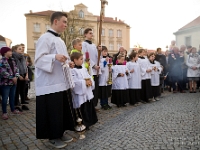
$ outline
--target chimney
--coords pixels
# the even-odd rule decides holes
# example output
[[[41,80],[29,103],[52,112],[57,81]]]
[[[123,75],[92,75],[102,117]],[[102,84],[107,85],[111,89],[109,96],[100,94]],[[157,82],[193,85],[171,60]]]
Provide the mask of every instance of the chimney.
[[[115,21],[117,21],[117,17],[115,17]]]
[[[31,13],[32,13],[32,10],[28,11]]]

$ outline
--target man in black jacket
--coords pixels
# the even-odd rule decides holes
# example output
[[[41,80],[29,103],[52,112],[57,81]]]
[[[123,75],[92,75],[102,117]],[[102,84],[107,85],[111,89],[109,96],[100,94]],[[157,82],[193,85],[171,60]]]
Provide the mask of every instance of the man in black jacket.
[[[113,55],[113,65],[116,65],[117,56],[121,53],[124,53],[125,51],[124,47],[122,45],[119,49],[119,52]]]

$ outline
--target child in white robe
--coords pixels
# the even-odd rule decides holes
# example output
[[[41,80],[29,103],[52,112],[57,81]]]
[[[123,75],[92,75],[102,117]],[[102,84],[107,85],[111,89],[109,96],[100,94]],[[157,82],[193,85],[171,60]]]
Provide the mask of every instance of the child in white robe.
[[[120,54],[120,55],[117,56],[118,64],[114,66],[113,65],[112,80],[112,92],[111,103],[116,104],[118,108],[122,106],[125,107],[127,102],[129,102],[128,86],[128,82],[127,77],[129,74],[129,73],[128,69],[126,65],[123,65],[124,59],[125,61],[125,56],[124,56]]]
[[[92,101],[91,100],[94,96],[92,91],[94,88],[94,82],[92,76],[89,75],[87,69],[84,67],[82,67],[83,61],[83,54],[78,52],[75,52],[71,54],[71,60],[75,63],[75,67],[70,71],[72,71],[72,75],[75,86],[72,91],[73,103],[73,105],[75,109],[80,108],[80,116],[83,120],[83,124],[88,128],[89,128],[89,126],[93,125],[98,121],[94,105]]]
[[[129,96],[130,102],[128,102],[132,105],[134,105],[139,102],[140,102],[140,97],[141,87],[142,89],[141,84],[141,72],[139,63],[137,62],[138,58],[138,54],[135,52],[133,50],[129,56],[130,61],[127,64],[127,68],[129,69],[130,75],[129,80],[128,78],[129,92]]]
[[[150,67],[152,68],[151,76],[151,80],[152,92],[154,100],[153,98],[152,101],[156,101],[156,100],[158,101],[159,100],[158,96],[160,95],[160,75],[162,71],[162,68],[159,62],[157,61],[155,61],[155,55],[154,53],[150,53],[148,57],[150,63]]]
[[[109,76],[109,72],[111,72],[111,68],[109,71],[108,63],[112,63],[112,58],[109,58],[108,55],[108,51],[106,46],[102,46],[102,58],[100,60],[100,67],[102,74],[99,75],[99,92],[100,104],[102,108],[102,109],[107,110],[107,109],[111,109],[111,106],[108,105],[108,99],[111,95],[111,85],[107,83]]]
[[[138,52],[139,57],[138,62],[140,64],[141,70],[142,85],[141,94],[141,98],[142,102],[148,103],[153,96],[151,90],[152,92],[151,83],[151,76],[152,68],[150,67],[148,58],[145,57],[145,50],[143,49],[139,49]]]

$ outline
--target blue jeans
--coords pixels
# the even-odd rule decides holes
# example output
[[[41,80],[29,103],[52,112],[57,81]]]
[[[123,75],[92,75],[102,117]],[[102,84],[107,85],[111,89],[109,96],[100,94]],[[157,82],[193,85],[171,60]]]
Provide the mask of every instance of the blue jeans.
[[[100,104],[101,106],[108,105],[108,98],[104,98],[106,99],[100,99]]]
[[[7,108],[6,110],[7,106],[7,102],[9,96],[9,102],[11,110],[12,111],[16,110],[15,109],[14,105],[15,97],[16,85],[2,85],[1,87],[2,103],[2,109],[3,113],[7,113]]]

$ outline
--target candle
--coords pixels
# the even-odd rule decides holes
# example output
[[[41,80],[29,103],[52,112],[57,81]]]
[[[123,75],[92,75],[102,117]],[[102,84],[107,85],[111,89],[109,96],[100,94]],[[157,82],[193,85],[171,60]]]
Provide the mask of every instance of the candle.
[[[86,59],[89,59],[89,52],[87,52],[85,53]]]
[[[109,62],[111,65],[112,62],[112,58],[109,58]]]

